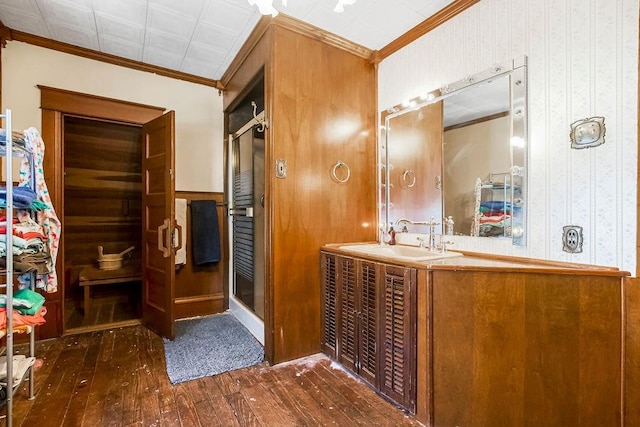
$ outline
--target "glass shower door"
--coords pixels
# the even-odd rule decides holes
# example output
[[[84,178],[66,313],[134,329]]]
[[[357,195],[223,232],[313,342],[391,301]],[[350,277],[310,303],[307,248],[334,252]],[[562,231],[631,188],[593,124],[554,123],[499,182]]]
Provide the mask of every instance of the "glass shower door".
[[[262,342],[264,334],[264,133],[258,131],[250,122],[231,138],[231,184],[232,206],[230,210],[232,241],[230,309],[243,324]]]

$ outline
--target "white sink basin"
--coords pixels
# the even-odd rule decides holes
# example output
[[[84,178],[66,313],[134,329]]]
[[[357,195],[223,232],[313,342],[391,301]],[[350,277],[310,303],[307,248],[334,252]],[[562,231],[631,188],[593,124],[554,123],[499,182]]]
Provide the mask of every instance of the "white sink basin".
[[[460,253],[451,251],[444,252],[437,251],[430,251],[426,249],[412,246],[395,245],[363,244],[361,245],[347,245],[339,247],[342,249],[369,255],[414,261],[423,261],[434,260],[464,256]]]

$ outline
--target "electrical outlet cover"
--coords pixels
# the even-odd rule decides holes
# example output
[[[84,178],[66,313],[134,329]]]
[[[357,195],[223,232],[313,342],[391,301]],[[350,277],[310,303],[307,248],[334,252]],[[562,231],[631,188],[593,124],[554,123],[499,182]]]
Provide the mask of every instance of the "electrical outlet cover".
[[[573,225],[563,226],[563,251],[570,253],[581,253],[583,244],[583,229],[581,226]]]

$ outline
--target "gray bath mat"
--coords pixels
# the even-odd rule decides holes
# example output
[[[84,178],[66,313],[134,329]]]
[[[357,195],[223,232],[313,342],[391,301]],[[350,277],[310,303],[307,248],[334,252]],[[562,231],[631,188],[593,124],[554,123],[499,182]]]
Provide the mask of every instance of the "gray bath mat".
[[[164,339],[167,373],[172,384],[217,374],[254,365],[262,362],[264,358],[264,351],[262,346],[251,334],[232,314],[227,312],[210,316],[180,321],[176,322],[176,332],[174,341]]]

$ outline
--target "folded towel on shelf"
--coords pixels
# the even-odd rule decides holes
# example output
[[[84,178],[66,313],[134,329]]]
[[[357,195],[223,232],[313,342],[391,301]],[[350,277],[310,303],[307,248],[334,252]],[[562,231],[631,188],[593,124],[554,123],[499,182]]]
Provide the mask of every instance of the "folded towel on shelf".
[[[13,193],[12,198],[14,207],[22,209],[29,209],[34,201],[35,201],[37,196],[35,192],[31,189],[27,187],[21,186],[14,186],[13,189]],[[6,207],[6,199],[7,187],[0,187],[0,206]]]
[[[14,292],[13,299],[13,308],[23,315],[34,315],[38,313],[44,304],[45,298],[40,293],[27,289],[21,289]],[[0,294],[0,307],[6,307],[6,294]]]
[[[47,312],[46,307],[42,306],[35,315],[24,315],[20,314],[16,309],[12,310],[13,315],[12,318],[14,327],[24,325],[37,326],[46,323],[45,316]],[[7,324],[7,308],[0,308],[0,329],[6,328]]]
[[[29,253],[23,253],[18,255],[14,253],[13,260],[13,271],[19,273],[26,273],[34,270],[38,275],[43,275],[51,272],[51,259],[48,253],[45,251],[31,254]],[[6,268],[6,249],[0,245],[0,268]]]
[[[192,235],[191,244],[193,261],[195,265],[203,265],[220,262],[221,257],[220,241],[217,210],[217,203],[213,200],[193,200],[191,203],[191,225]]]

